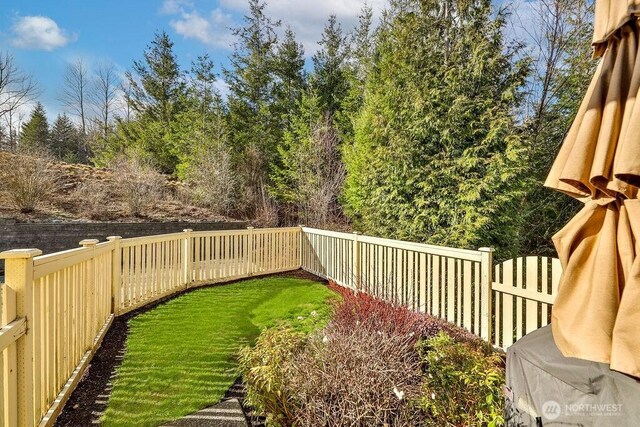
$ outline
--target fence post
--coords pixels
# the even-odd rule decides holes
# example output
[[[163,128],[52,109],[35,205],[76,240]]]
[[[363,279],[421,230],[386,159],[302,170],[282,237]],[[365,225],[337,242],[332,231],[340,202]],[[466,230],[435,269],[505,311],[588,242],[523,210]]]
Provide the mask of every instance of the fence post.
[[[253,265],[254,241],[253,243],[254,235],[254,226],[247,226],[248,234],[247,243],[247,272],[248,276],[252,276],[254,272],[253,269]]]
[[[297,225],[300,229],[299,246],[299,263],[298,268],[303,268],[304,262],[304,225]]]
[[[184,270],[183,279],[185,283],[185,288],[188,288],[190,282],[192,277],[193,263],[192,243],[191,238],[192,229],[184,229],[183,231],[185,234],[183,250],[183,254],[184,258],[183,262]]]
[[[120,309],[121,285],[122,263],[121,236],[109,236],[106,240],[113,242],[112,265],[112,313],[114,316],[118,316]]]
[[[353,263],[354,261],[355,281],[356,293],[361,291],[361,282],[360,259],[360,245],[358,237],[359,233],[357,232],[353,232],[354,240],[354,258]]]
[[[95,247],[100,241],[96,239],[85,239],[79,242],[79,245],[92,250],[92,256],[87,262],[87,280],[86,284],[88,305],[85,307],[88,313],[88,318],[90,319],[89,330],[90,332],[87,337],[87,341],[86,345],[91,345],[93,339],[96,335],[98,331],[98,327],[96,319],[97,314],[95,300],[95,256],[93,252],[95,252]]]
[[[494,248],[483,247],[478,249],[481,253],[481,281],[480,285],[481,299],[481,319],[480,323],[481,329],[481,337],[490,344],[492,344],[492,295],[493,273],[493,256]]]
[[[21,250],[11,250],[0,253],[0,258],[5,259],[5,285],[14,291],[16,299],[15,313],[17,318],[24,318],[27,324],[26,334],[16,342],[17,373],[16,377],[17,387],[17,426],[30,426],[36,423],[34,411],[34,370],[33,361],[34,353],[33,330],[36,325],[30,323],[33,318],[34,305],[33,292],[33,258],[43,253],[37,249],[23,249]]]

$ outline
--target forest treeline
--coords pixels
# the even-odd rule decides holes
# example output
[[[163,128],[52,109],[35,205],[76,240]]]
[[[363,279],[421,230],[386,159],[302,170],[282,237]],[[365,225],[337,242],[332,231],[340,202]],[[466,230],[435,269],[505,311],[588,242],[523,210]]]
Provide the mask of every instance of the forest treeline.
[[[310,65],[305,67],[305,52],[291,28],[267,15],[262,0],[250,0],[248,14],[234,32],[236,42],[227,67],[219,68],[205,52],[186,69],[181,68],[168,33],[160,31],[121,79],[114,66],[103,64],[91,70],[81,61],[69,65],[60,98],[65,110],[49,125],[43,106],[39,102],[18,129],[16,116],[20,103],[37,98],[37,88],[29,76],[17,68],[10,53],[0,54],[0,67],[10,71],[13,80],[0,82],[0,146],[10,150],[45,151],[62,160],[108,166],[127,157],[188,182],[194,199],[220,213],[276,225],[303,224],[326,227],[348,226],[367,234],[460,247],[494,246],[502,258],[520,254],[553,254],[550,238],[578,208],[567,197],[542,188],[544,178],[578,107],[595,66],[590,49],[592,0],[540,0],[522,23],[517,10],[497,9],[490,0],[392,0],[378,21],[374,22],[371,8],[363,6],[356,28],[343,28],[334,16],[329,17]],[[224,79],[229,93],[219,93],[217,80]]]

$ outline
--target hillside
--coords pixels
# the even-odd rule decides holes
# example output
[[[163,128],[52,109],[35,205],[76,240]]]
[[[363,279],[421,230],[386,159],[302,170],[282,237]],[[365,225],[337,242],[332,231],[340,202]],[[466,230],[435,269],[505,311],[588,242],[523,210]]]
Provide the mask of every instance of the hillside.
[[[187,221],[194,222],[217,221],[235,221],[237,220],[218,215],[206,208],[194,205],[190,200],[188,189],[183,183],[166,176],[159,176],[158,182],[154,184],[154,193],[158,193],[141,210],[138,215],[131,215],[125,198],[119,189],[123,178],[110,169],[54,161],[49,164],[52,176],[56,179],[53,189],[49,195],[32,213],[22,213],[13,204],[7,194],[10,190],[4,182],[0,196],[0,221],[14,220],[21,222],[95,221],[143,222]],[[20,156],[0,151],[0,171],[5,174],[18,169],[15,165],[21,162]]]

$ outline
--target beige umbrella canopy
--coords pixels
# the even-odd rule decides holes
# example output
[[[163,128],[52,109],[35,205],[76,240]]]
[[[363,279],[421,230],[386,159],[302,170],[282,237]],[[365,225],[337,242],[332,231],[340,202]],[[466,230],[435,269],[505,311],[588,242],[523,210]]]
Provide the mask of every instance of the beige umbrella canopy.
[[[636,101],[640,94],[640,31],[637,17],[640,13],[640,0],[596,0],[594,46],[596,55],[602,58],[572,126],[553,165],[545,185],[566,193],[583,201],[585,206],[553,239],[564,270],[552,317],[552,327],[556,343],[564,355],[610,364],[612,369],[640,378],[640,200],[637,193],[640,188],[640,100]]]

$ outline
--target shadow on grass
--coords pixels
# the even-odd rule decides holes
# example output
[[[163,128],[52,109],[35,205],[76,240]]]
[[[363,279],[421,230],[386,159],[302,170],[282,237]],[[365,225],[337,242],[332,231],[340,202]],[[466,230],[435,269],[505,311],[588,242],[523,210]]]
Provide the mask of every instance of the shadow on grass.
[[[168,301],[152,310],[140,314],[130,320],[124,360],[117,370],[111,394],[101,422],[106,426],[156,426],[189,414],[220,400],[238,376],[235,357],[240,347],[253,343],[262,328],[274,325],[279,319],[307,317],[315,310],[323,317],[329,312],[326,302],[332,293],[325,286],[313,281],[289,277],[270,277],[243,281],[228,285],[199,289]]]

